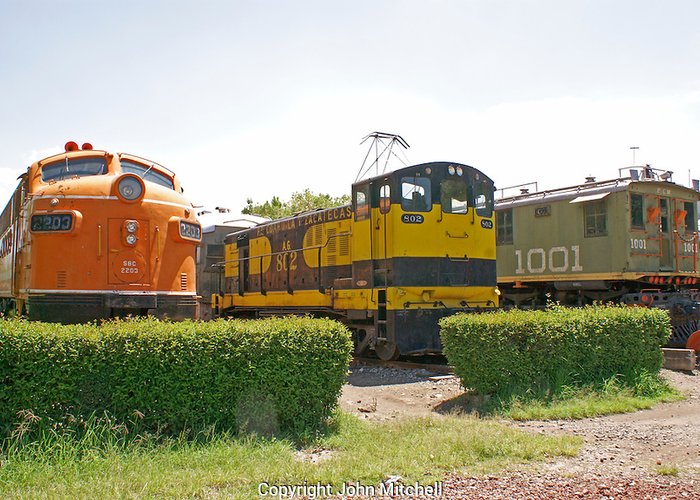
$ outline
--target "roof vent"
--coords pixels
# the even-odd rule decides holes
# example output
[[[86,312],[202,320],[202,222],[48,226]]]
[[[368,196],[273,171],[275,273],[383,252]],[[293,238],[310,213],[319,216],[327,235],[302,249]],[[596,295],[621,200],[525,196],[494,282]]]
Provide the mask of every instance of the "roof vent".
[[[585,182],[588,183],[594,183],[596,180],[594,176],[587,176]]]
[[[215,207],[215,211],[216,209],[218,213],[230,213],[230,209],[229,208],[221,207]]]
[[[527,188],[521,188],[520,190],[520,194],[529,194],[529,189]]]

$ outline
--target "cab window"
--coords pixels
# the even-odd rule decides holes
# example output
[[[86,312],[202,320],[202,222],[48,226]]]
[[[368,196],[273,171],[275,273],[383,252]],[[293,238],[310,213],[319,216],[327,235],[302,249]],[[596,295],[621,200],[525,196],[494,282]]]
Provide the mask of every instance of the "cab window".
[[[440,185],[440,192],[441,204],[443,212],[457,214],[466,214],[468,205],[467,200],[468,199],[466,182],[460,178],[444,179]]]
[[[121,168],[124,173],[132,173],[137,175],[145,181],[152,182],[171,189],[175,189],[172,178],[148,166],[126,160],[121,160]]]
[[[505,209],[496,212],[496,241],[497,245],[509,245],[513,244],[513,216],[512,209]]]
[[[390,185],[386,184],[380,187],[379,195],[380,197],[380,212],[383,214],[389,212],[391,204],[391,190]]]
[[[431,197],[431,184],[429,178],[417,177],[403,177],[401,184],[401,194],[402,192],[401,204],[403,211],[418,211],[425,212],[430,211],[432,206]]]
[[[642,194],[630,194],[630,207],[631,227],[637,229],[645,229],[644,214],[644,198]]]
[[[61,180],[79,177],[102,175],[107,173],[107,167],[105,158],[67,158],[63,161],[49,164],[42,167],[41,172],[41,177],[44,182]]]
[[[661,232],[665,234],[669,234],[669,212],[668,208],[669,202],[667,198],[661,198],[659,202],[660,213],[661,223]]]
[[[696,232],[696,220],[697,220],[695,212],[695,202],[684,202],[684,210],[686,211],[685,220],[685,228],[687,232]]]
[[[596,202],[589,202],[584,205],[584,237],[594,237],[607,236],[607,214],[605,202],[604,200]]]
[[[355,197],[354,201],[355,207],[355,220],[361,220],[366,219],[369,215],[369,186],[365,185],[357,189],[355,193]]]
[[[493,212],[493,189],[490,183],[485,181],[476,181],[472,187],[473,195],[473,205],[478,216],[485,217],[491,217]]]

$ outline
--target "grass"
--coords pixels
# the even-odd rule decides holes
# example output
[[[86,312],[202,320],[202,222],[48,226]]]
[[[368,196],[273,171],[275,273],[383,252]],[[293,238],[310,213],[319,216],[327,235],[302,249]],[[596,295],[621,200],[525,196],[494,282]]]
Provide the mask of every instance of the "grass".
[[[680,473],[678,467],[672,464],[660,465],[656,470],[657,474],[667,476],[676,476]]]
[[[0,454],[0,496],[93,498],[98,497],[137,497],[148,496],[183,497],[221,495],[234,498],[254,498],[262,481],[272,484],[332,484],[336,488],[348,480],[365,485],[377,484],[388,476],[399,475],[407,482],[432,483],[450,472],[494,473],[510,465],[559,455],[574,456],[581,445],[580,438],[532,435],[493,422],[471,417],[448,416],[444,418],[410,419],[388,423],[370,423],[338,412],[328,434],[309,443],[306,453],[327,449],[329,458],[315,463],[298,459],[299,448],[292,441],[283,439],[264,439],[253,436],[236,438],[224,433],[205,432],[195,436],[159,439],[152,436],[131,436],[122,428],[99,422],[90,422],[80,434],[45,429],[33,443],[26,435],[6,439]]]
[[[577,387],[561,386],[553,390],[531,390],[514,393],[503,393],[495,396],[481,408],[481,413],[497,415],[515,420],[533,420],[576,419],[635,411],[641,409],[648,409],[660,403],[680,400],[684,397],[658,375],[644,373],[633,378],[634,383],[628,385],[622,378],[614,377],[600,384]]]
[[[0,497],[60,497],[83,498],[106,497],[206,497],[255,498],[261,481],[273,485],[330,484],[336,493],[345,482],[374,486],[389,476],[401,476],[406,484],[430,484],[452,472],[466,474],[493,474],[513,465],[558,456],[574,456],[583,442],[578,437],[533,435],[474,415],[448,415],[438,418],[408,419],[383,423],[365,421],[338,411],[325,433],[317,437],[308,436],[296,439],[263,438],[252,435],[237,437],[210,427],[199,432],[167,437],[138,432],[139,414],[123,425],[107,417],[76,421],[69,416],[60,422],[39,421],[30,413],[23,414],[21,423],[0,443]],[[633,377],[614,377],[602,383],[579,388],[553,384],[546,389],[511,390],[494,396],[481,405],[479,413],[518,420],[581,418],[648,408],[660,402],[677,400],[683,397],[657,375],[637,374]],[[659,475],[677,475],[679,469],[671,464],[655,469]],[[324,458],[315,463],[303,458],[317,455]]]

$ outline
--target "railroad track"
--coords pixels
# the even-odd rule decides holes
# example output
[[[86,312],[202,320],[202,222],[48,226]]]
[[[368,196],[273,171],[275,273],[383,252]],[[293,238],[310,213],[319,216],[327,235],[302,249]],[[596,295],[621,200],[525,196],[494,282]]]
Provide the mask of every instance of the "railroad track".
[[[377,366],[400,369],[421,369],[437,373],[452,375],[454,372],[451,366],[445,364],[410,361],[384,361],[376,358],[358,357],[354,357],[351,363],[351,366],[358,366],[362,365],[369,366]]]

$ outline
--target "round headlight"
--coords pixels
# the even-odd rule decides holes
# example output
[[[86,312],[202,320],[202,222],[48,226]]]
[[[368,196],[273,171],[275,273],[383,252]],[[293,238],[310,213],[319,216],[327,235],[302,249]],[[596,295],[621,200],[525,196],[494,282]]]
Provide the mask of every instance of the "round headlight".
[[[136,243],[137,239],[137,238],[135,234],[128,234],[126,237],[126,241],[129,245],[133,245]]]
[[[457,167],[456,170],[456,172],[458,176],[462,176],[463,175],[463,171],[462,167]]]
[[[433,172],[432,171],[431,167],[426,167],[425,169],[425,173],[429,175]]]
[[[126,222],[126,228],[127,232],[131,233],[135,233],[137,229],[137,222],[135,221],[131,221],[131,220]]]
[[[129,176],[125,176],[119,181],[118,186],[118,190],[120,195],[125,199],[131,201],[138,199],[143,193],[143,188],[141,183],[135,177]]]
[[[454,175],[455,173],[455,167],[453,165],[449,165],[451,166],[448,166],[448,172],[450,175]]]

